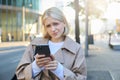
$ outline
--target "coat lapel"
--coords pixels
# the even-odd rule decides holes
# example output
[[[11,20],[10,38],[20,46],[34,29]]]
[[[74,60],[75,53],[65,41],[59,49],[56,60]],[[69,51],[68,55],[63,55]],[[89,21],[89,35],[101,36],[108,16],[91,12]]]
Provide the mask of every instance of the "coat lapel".
[[[62,65],[64,62],[64,58],[62,49],[60,49],[57,51],[57,54],[56,52],[54,56],[56,60],[58,60]]]

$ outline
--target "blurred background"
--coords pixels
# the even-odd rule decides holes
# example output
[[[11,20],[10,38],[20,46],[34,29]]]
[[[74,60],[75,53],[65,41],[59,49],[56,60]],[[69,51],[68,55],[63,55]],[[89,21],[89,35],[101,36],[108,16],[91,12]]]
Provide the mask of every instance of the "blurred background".
[[[41,35],[40,30],[40,24],[41,26],[40,18],[42,14],[47,8],[55,6],[61,9],[65,14],[67,18],[67,19],[71,26],[70,33],[74,38],[75,36],[75,22],[76,8],[75,1],[73,0],[0,0],[0,40],[1,42],[14,41],[27,41],[37,36],[39,36]],[[77,9],[79,24],[77,27],[79,27],[80,38],[85,36],[85,33],[86,23],[88,23],[88,35],[94,35],[94,37],[95,39],[99,37],[108,37],[109,33],[114,33],[117,37],[120,32],[120,1],[118,0],[85,0],[78,0],[78,5]],[[87,10],[88,22],[86,22],[86,3],[87,5]],[[83,41],[84,37],[80,40]]]
[[[120,0],[0,0],[0,62],[0,80],[9,80],[13,77],[16,68],[26,48],[26,47],[29,43],[31,41],[36,37],[38,37],[42,36],[41,31],[41,20],[40,20],[42,15],[45,10],[51,7],[57,7],[63,11],[70,25],[70,31],[69,36],[81,44],[85,51],[87,66],[88,76],[87,80],[120,80],[120,67],[119,69],[120,63],[119,64],[120,58],[120,7]]]

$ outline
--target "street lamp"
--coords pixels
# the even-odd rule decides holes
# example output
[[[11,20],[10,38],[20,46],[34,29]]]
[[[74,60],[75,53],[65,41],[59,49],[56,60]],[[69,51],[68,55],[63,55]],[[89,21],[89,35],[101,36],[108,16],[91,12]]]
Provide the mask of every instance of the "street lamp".
[[[85,0],[85,10],[86,14],[85,12],[86,16],[86,25],[85,36],[86,34],[85,39],[85,55],[88,56],[88,5],[87,0]]]
[[[25,41],[25,27],[26,29],[25,25],[26,26],[25,22],[26,24],[25,20],[27,20],[25,18],[26,6],[29,6],[29,8],[32,8],[33,4],[32,6],[32,0],[30,0],[30,3],[29,3],[30,4],[25,4],[25,0],[23,0],[22,7],[22,40]],[[28,1],[28,0],[27,1],[27,3],[29,2]]]
[[[24,29],[25,25],[25,5],[24,0],[23,0],[22,9],[22,40],[25,41],[25,33]]]

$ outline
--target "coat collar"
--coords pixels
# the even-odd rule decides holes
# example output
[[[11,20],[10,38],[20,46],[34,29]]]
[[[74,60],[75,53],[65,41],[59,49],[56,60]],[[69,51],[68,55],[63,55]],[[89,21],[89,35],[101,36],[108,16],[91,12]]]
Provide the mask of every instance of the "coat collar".
[[[70,38],[71,37],[66,36],[64,43],[62,47],[62,49],[65,49],[73,53],[73,54],[77,54],[76,53],[78,47],[76,46],[81,45],[77,43]],[[48,44],[48,39],[42,38],[38,38],[34,39],[31,43],[33,45],[46,44]]]
[[[73,53],[73,54],[77,54],[76,53],[78,46],[79,45],[81,45],[77,43],[70,38],[71,37],[66,36],[64,43],[62,47],[62,49],[65,49]]]

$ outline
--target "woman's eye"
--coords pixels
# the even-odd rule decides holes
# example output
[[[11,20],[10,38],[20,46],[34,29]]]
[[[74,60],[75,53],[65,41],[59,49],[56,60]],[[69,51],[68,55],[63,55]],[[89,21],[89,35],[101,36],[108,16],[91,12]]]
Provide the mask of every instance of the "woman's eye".
[[[59,25],[59,23],[53,23],[54,27],[55,26]]]
[[[50,27],[50,25],[46,25],[46,27]]]

